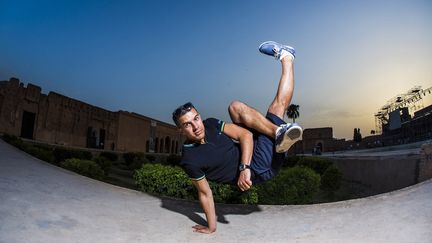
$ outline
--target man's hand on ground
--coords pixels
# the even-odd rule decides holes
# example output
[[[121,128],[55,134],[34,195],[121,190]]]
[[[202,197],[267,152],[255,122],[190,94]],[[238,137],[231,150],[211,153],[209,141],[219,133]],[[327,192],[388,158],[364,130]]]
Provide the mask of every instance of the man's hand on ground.
[[[215,229],[211,229],[205,226],[200,225],[196,225],[192,227],[194,230],[194,232],[202,233],[206,234],[210,234],[215,232],[217,230]]]
[[[239,177],[238,182],[238,186],[242,192],[243,191],[249,190],[252,185],[252,181],[250,180],[251,176],[251,172],[250,169],[246,169],[246,170],[241,171]]]

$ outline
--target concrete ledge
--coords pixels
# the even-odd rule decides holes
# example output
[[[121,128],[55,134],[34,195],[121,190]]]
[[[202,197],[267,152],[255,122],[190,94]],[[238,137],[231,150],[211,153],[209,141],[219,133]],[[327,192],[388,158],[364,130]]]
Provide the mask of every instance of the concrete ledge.
[[[421,147],[421,156],[419,166],[419,170],[418,168],[419,173],[418,177],[418,181],[424,181],[432,178],[432,142],[424,143]]]
[[[203,222],[203,214],[197,202],[193,202],[154,197],[146,194],[114,186],[90,179],[40,161],[0,141],[0,242],[186,242],[349,242],[429,242],[432,238],[432,202],[432,180],[397,191],[367,198],[327,204],[288,206],[267,206],[217,205],[218,219],[218,231],[211,235],[203,235],[192,232],[191,226]]]

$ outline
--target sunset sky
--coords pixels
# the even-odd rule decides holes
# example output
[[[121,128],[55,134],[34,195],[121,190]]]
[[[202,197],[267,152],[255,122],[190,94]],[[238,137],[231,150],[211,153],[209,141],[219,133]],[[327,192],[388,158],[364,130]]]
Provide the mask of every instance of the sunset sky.
[[[363,137],[369,135],[370,130],[375,129],[374,113],[391,98],[417,85],[427,88],[432,86],[432,0],[392,1],[144,1],[43,1],[0,0],[0,81],[15,77],[26,83],[32,83],[42,87],[44,94],[53,91],[112,111],[125,110],[138,113],[171,123],[171,111],[188,100],[195,104],[204,117],[215,117],[229,121],[227,107],[232,100],[241,100],[264,113],[274,97],[280,73],[280,64],[273,59],[258,53],[258,46],[262,41],[273,40],[296,47],[297,55],[295,62],[296,85],[293,103],[300,105],[300,117],[297,121],[305,128],[322,127],[333,127],[334,137],[352,139],[354,127],[361,128]],[[430,95],[423,100],[423,106],[432,104]]]

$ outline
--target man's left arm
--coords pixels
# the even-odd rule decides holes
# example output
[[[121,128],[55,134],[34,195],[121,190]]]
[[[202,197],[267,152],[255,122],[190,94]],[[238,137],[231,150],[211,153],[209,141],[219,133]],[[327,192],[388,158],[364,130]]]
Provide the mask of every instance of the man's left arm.
[[[223,132],[232,139],[236,140],[239,142],[241,150],[241,163],[243,164],[250,165],[252,157],[253,151],[253,137],[252,133],[248,130],[235,124],[229,123],[225,123],[224,127]],[[252,185],[251,176],[251,172],[249,168],[240,172],[240,175],[238,181],[238,187],[243,191],[249,190]]]

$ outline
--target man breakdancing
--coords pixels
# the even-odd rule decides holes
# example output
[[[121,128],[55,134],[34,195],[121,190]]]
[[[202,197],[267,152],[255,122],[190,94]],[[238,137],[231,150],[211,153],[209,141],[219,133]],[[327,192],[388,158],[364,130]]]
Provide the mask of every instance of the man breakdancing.
[[[182,167],[191,179],[198,192],[199,200],[207,219],[208,226],[197,225],[193,227],[195,232],[206,233],[216,232],[216,217],[212,191],[209,186],[207,179],[215,182],[237,184],[241,191],[246,191],[254,184],[260,183],[270,179],[278,173],[285,158],[285,152],[302,136],[302,128],[296,124],[287,124],[282,120],[293,96],[294,84],[293,62],[295,57],[295,51],[292,47],[283,45],[272,41],[268,41],[260,44],[259,51],[264,54],[272,56],[281,61],[282,67],[282,72],[275,98],[269,107],[265,117],[255,109],[239,101],[233,101],[229,106],[228,110],[233,123],[228,123],[212,118],[202,120],[198,111],[190,102],[178,107],[173,113],[173,119],[179,129],[187,138],[183,146],[183,153],[181,163]]]

